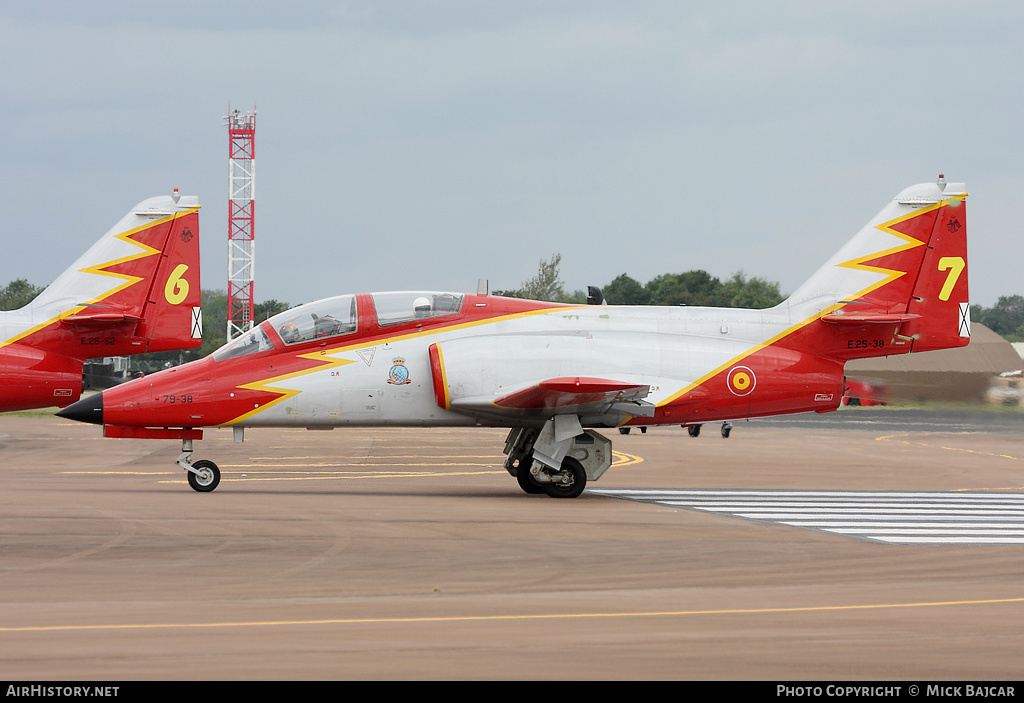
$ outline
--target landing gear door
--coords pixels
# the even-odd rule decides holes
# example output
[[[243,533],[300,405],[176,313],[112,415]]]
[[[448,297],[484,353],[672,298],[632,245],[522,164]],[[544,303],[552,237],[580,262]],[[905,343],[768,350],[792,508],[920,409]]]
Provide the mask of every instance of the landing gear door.
[[[610,466],[612,462],[612,442],[593,430],[585,430],[583,434],[576,436],[567,454],[578,460],[583,466],[587,474],[588,481],[597,480]]]

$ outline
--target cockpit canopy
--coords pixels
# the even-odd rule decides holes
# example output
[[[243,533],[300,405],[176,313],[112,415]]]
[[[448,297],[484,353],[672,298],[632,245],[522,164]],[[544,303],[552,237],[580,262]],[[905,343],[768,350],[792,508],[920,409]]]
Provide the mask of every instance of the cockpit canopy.
[[[403,291],[395,292],[373,293],[372,297],[379,325],[384,326],[395,325],[407,322],[455,314],[461,310],[464,295],[451,293]]]
[[[272,342],[260,327],[255,327],[213,352],[213,358],[217,361],[238,357],[269,350],[274,348]]]
[[[354,295],[343,295],[299,306],[270,318],[271,325],[280,335],[283,341],[289,345],[296,344],[316,339],[322,339],[351,333],[357,330],[356,299]]]
[[[357,332],[358,325],[356,296],[348,294],[305,304],[271,317],[264,325],[274,329],[285,344],[289,346],[319,339],[327,339]],[[461,311],[464,296],[460,294],[437,292],[403,291],[370,294],[377,316],[377,325],[383,327],[455,314]],[[273,340],[258,326],[217,350],[213,355],[215,360],[222,360],[264,351],[274,348]]]

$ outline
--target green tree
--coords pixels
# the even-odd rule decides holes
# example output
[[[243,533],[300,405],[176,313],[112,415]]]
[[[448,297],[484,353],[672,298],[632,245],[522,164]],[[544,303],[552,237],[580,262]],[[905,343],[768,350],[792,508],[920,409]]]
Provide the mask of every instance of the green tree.
[[[203,318],[203,344],[195,351],[195,358],[201,358],[211,353],[226,343],[226,336],[228,300],[226,289],[203,289],[201,295]]]
[[[707,306],[761,309],[775,306],[784,299],[777,283],[756,277],[748,279],[741,270],[724,282],[702,270],[697,270],[676,274],[664,274],[656,277],[643,286],[636,280],[624,273],[602,289],[609,304],[674,306],[678,305]]]
[[[269,300],[254,304],[254,318],[257,323],[261,322],[279,313],[287,310],[291,307],[289,303],[279,301],[274,298]]]
[[[203,321],[203,341],[200,347],[186,350],[148,353],[135,356],[131,359],[132,366],[140,368],[148,373],[162,369],[168,364],[175,365],[204,357],[217,349],[226,342],[227,307],[227,294],[225,290],[202,289],[201,294]]]
[[[44,288],[30,284],[26,279],[20,278],[12,281],[0,290],[0,310],[7,311],[19,309],[33,301]]]
[[[572,294],[566,294],[563,288],[563,283],[560,279],[559,267],[561,259],[561,254],[555,254],[549,260],[540,259],[537,275],[523,282],[521,288],[514,290],[494,291],[495,295],[553,302],[585,302],[586,294],[582,291],[577,290]]]
[[[648,291],[638,281],[623,273],[602,289],[606,301],[612,305],[648,305],[650,297]]]
[[[659,275],[644,285],[624,273],[602,288],[605,300],[612,305],[710,306],[761,309],[775,306],[784,299],[778,284],[758,277],[749,278],[741,271],[736,273],[724,283],[704,270],[694,270],[681,273]],[[496,295],[581,304],[586,301],[586,292],[579,290],[566,294],[559,273],[561,254],[556,254],[549,259],[540,261],[537,275],[523,282],[520,289],[493,292]]]
[[[561,259],[561,254],[556,254],[549,259],[540,261],[537,275],[523,282],[522,291],[526,298],[543,301],[562,301],[565,297],[563,283],[560,279],[559,267]]]
[[[780,292],[778,283],[755,277],[748,280],[742,271],[736,273],[722,285],[722,290],[725,307],[761,309],[773,307],[783,301],[784,297]]]
[[[683,305],[694,306],[713,306],[722,304],[721,281],[702,270],[696,270],[678,274],[663,274],[651,280],[646,286],[649,297],[650,304],[669,306]]]
[[[991,309],[978,305],[971,305],[971,320],[984,325],[1011,342],[1024,341],[1024,297],[1017,295],[1000,297],[997,302]]]

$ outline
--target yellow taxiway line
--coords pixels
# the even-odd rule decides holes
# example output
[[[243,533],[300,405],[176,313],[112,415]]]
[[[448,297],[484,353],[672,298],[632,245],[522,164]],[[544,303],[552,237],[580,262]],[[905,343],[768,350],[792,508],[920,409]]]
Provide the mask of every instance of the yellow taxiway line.
[[[0,627],[0,632],[92,631],[109,630],[181,629],[330,625],[418,623],[435,622],[478,622],[620,618],[676,617],[693,616],[749,615],[895,609],[1024,603],[1024,597],[996,599],[879,604],[728,609],[585,613],[455,616],[390,617],[374,618],[338,618],[197,623],[155,623]]]

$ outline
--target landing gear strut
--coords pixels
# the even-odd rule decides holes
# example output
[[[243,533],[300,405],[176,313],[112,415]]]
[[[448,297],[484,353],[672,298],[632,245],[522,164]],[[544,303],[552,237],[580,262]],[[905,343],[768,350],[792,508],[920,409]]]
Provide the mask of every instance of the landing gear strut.
[[[220,477],[219,467],[214,462],[207,460],[200,460],[193,463],[191,459],[193,448],[191,439],[184,439],[182,443],[182,451],[175,463],[186,470],[189,485],[197,492],[211,492],[219,485]]]

